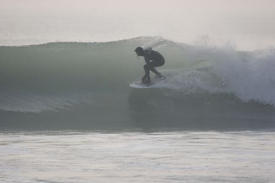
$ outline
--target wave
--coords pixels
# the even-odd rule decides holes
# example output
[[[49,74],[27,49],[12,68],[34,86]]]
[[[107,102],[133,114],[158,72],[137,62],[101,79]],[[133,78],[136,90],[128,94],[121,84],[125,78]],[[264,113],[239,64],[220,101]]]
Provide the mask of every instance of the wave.
[[[105,126],[109,126],[111,121],[120,121],[129,125],[136,121],[148,122],[152,125],[154,120],[160,126],[172,120],[176,126],[187,120],[198,121],[201,128],[201,121],[239,121],[258,121],[273,122],[275,118],[275,75],[274,71],[275,65],[275,50],[265,50],[250,52],[241,52],[227,46],[217,47],[202,45],[195,46],[175,42],[157,37],[139,37],[131,39],[102,43],[65,43],[61,42],[15,47],[0,46],[0,107],[3,127],[14,121],[25,119],[37,121],[43,121],[47,119],[54,121],[67,121],[65,126],[73,123],[71,114],[79,115],[79,120],[86,121],[107,121]],[[162,53],[166,59],[166,65],[159,70],[168,78],[147,89],[130,89],[129,84],[142,76],[144,60],[136,58],[133,49],[138,46],[148,48],[152,47]]]

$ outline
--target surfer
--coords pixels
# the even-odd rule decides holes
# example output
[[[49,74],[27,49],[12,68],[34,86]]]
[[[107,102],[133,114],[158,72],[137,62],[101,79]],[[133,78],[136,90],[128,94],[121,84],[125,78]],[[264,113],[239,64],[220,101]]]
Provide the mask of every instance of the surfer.
[[[164,57],[158,52],[151,49],[144,49],[141,47],[137,47],[135,50],[137,56],[143,56],[145,60],[146,64],[145,63],[144,68],[145,74],[142,79],[142,83],[147,84],[148,84],[151,82],[150,77],[150,71],[151,71],[156,74],[157,77],[163,79],[165,78],[162,74],[155,69],[155,67],[158,67],[164,65],[165,61]]]

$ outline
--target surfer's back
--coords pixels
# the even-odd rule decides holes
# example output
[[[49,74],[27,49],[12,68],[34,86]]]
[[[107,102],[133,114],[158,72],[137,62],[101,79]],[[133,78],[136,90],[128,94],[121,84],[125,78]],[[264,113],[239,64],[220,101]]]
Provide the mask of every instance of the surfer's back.
[[[145,50],[145,55],[144,55],[147,59],[152,60],[156,60],[154,61],[160,60],[164,61],[165,60],[163,56],[158,52],[154,50]]]

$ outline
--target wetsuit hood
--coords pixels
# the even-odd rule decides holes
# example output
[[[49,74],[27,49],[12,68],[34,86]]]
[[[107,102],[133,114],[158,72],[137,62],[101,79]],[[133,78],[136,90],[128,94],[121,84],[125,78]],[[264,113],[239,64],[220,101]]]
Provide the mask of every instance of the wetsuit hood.
[[[144,56],[144,49],[141,47],[137,47],[135,50],[136,54],[139,56]]]

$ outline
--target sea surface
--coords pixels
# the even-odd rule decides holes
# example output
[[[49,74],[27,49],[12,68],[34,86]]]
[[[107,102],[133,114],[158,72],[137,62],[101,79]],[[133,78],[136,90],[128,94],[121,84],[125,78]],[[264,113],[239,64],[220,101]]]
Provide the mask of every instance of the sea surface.
[[[191,45],[180,43],[157,37],[139,37],[135,38],[103,43],[97,42],[54,42],[37,45],[17,46],[0,46],[0,183],[84,183],[89,182],[102,183],[155,182],[159,183],[184,182],[190,183],[221,182],[270,183],[275,182],[275,61],[275,49],[270,49],[251,51],[239,51],[229,46],[219,47],[203,45]],[[131,88],[129,84],[142,79],[144,60],[136,57],[134,50],[137,46],[157,50],[165,57],[166,63],[163,67],[157,68],[167,78],[147,88]]]
[[[267,130],[275,129],[275,51],[271,49],[246,52],[236,50],[231,47],[194,46],[175,42],[157,37],[139,37],[130,39],[103,43],[55,42],[38,45],[20,46],[0,46],[0,130],[120,130],[143,130],[147,131],[164,130]],[[144,73],[143,69],[144,59],[136,57],[134,50],[138,46],[142,46],[146,49],[152,48],[160,52],[167,61],[163,67],[157,68],[167,79],[161,81],[146,89],[134,88],[129,86],[132,82],[140,80]]]
[[[0,183],[85,183],[89,182],[102,183],[127,183],[131,182],[135,183],[152,182],[174,183],[178,182],[197,183],[210,183],[217,182],[222,183],[226,182],[235,183],[271,183],[275,181],[275,133],[266,131],[218,132],[211,131],[203,132],[179,131],[181,132],[155,132],[151,133],[137,132],[112,133],[96,132],[71,132],[67,131],[43,132],[0,132]]]

